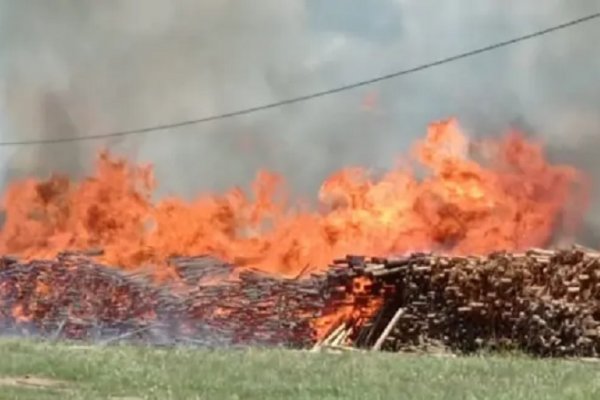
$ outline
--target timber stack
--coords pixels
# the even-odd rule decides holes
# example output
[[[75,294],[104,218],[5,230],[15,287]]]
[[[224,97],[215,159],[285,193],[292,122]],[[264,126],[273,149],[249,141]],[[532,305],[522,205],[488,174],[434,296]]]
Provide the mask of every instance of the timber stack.
[[[157,320],[157,314],[168,314],[176,304],[176,299],[150,283],[146,276],[138,274],[127,274],[121,270],[100,265],[85,256],[73,253],[61,253],[56,259],[21,262],[17,258],[5,257],[0,258],[0,330],[5,334],[20,335],[37,335],[47,337],[102,341],[110,337],[118,337],[122,335],[144,337],[148,335],[153,322]]]
[[[398,258],[389,258],[350,256],[334,262],[328,273],[331,303],[347,304],[349,298],[353,298],[355,310],[369,312],[370,318],[361,322],[345,321],[343,325],[353,327],[345,343],[360,348],[382,349],[390,351],[437,350],[442,349],[461,353],[487,349],[519,350],[538,356],[577,356],[596,357],[600,355],[600,254],[580,247],[564,250],[551,250],[535,249],[519,254],[501,252],[479,257],[455,257],[420,253]],[[365,298],[381,297],[381,306],[374,310],[365,310]]]
[[[448,256],[417,252],[403,257],[375,257],[349,256],[335,261],[324,273],[289,279],[227,264],[209,256],[175,257],[168,259],[169,279],[157,279],[150,270],[129,271],[96,263],[94,254],[66,252],[51,260],[25,261],[0,256],[0,333],[102,342],[132,341],[155,344],[183,343],[201,346],[271,346],[328,348],[397,351],[447,351],[465,353],[486,349],[520,350],[536,356],[600,356],[600,253],[579,247],[563,250],[533,249],[523,253],[496,253],[485,256]]]
[[[315,340],[311,322],[323,309],[322,278],[299,279],[281,279],[254,270],[241,269],[207,256],[189,257],[174,257],[168,261],[178,278],[158,281],[150,269],[129,271],[96,263],[87,252],[65,252],[50,260],[38,260],[23,262],[11,257],[0,257],[0,334],[19,335],[108,343],[127,341],[154,344],[171,344],[180,343],[210,347],[243,345],[305,347]]]

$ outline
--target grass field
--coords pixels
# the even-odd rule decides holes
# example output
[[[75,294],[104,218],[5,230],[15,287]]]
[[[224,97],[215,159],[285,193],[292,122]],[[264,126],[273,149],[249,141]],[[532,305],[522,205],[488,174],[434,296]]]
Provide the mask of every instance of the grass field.
[[[0,399],[119,399],[123,400],[146,399],[359,399],[504,399],[508,400],[531,399],[600,399],[600,364],[586,362],[533,360],[511,357],[446,358],[389,354],[322,354],[277,350],[222,350],[160,349],[125,347],[90,348],[9,340],[2,340],[0,344]]]

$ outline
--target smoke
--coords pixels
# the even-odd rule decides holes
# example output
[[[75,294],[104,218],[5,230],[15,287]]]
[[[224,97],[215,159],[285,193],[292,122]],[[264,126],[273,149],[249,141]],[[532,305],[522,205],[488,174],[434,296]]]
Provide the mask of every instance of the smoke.
[[[506,39],[598,11],[595,0],[528,2],[514,0],[440,1],[374,0],[370,1],[264,0],[259,2],[135,0],[63,0],[59,2],[0,0],[0,137],[1,141],[81,136],[197,118],[284,99],[402,69]],[[319,182],[334,169],[354,163],[384,169],[420,135],[430,121],[456,115],[469,130],[480,135],[497,133],[518,121],[527,125],[550,145],[556,158],[578,162],[596,177],[600,145],[590,146],[600,127],[600,82],[595,74],[600,66],[600,51],[592,39],[600,36],[600,23],[592,23],[392,81],[307,102],[222,121],[102,141],[0,149],[4,181],[25,175],[43,175],[58,169],[78,176],[90,168],[96,150],[104,145],[132,159],[155,164],[161,194],[193,195],[203,190],[218,190],[250,181],[260,167],[283,173],[296,191],[313,193]]]

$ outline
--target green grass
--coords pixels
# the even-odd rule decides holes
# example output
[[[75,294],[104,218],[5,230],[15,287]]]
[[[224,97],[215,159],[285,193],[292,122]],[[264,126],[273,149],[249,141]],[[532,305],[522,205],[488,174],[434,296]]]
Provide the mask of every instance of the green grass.
[[[277,350],[227,350],[158,349],[129,347],[87,348],[3,339],[0,343],[0,384],[13,377],[32,376],[69,382],[67,389],[47,389],[0,386],[0,399],[105,399],[127,397],[142,399],[364,399],[504,399],[508,400],[555,399],[600,399],[600,364],[569,361],[532,360],[518,357],[498,357],[448,358],[391,354],[322,354]]]

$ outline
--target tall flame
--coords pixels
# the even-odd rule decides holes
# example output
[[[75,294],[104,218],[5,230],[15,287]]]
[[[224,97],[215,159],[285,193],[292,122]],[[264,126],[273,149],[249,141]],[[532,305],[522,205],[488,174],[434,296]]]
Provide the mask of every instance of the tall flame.
[[[326,267],[332,259],[350,253],[385,255],[417,250],[440,250],[451,253],[485,253],[498,250],[513,250],[547,244],[557,228],[580,217],[586,206],[584,175],[569,166],[552,165],[546,160],[540,145],[527,140],[520,133],[511,133],[501,138],[473,143],[461,132],[455,119],[431,124],[425,139],[416,143],[409,158],[382,176],[374,177],[364,168],[347,168],[333,174],[320,186],[317,209],[287,200],[283,178],[268,172],[260,172],[252,186],[250,195],[237,188],[219,195],[206,194],[191,202],[170,197],[155,203],[150,199],[156,184],[149,166],[133,166],[104,152],[100,155],[94,175],[78,183],[56,175],[44,182],[31,179],[13,183],[5,193],[3,205],[7,220],[0,234],[0,253],[29,257],[47,257],[65,249],[104,248],[104,261],[127,268],[145,265],[163,266],[166,258],[173,254],[190,255],[209,253],[242,266],[249,266],[291,277],[306,269]]]

